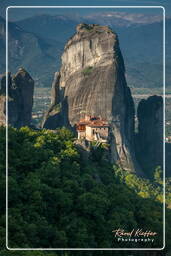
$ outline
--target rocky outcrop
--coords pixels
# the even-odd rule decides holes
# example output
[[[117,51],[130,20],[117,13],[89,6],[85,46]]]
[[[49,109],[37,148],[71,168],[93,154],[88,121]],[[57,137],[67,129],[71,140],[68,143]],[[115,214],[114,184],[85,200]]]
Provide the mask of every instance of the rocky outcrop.
[[[43,121],[43,127],[50,129],[62,126],[70,126],[73,128],[80,119],[86,115],[99,116],[109,122],[111,130],[110,134],[111,148],[111,161],[117,163],[125,169],[134,171],[137,167],[134,152],[134,106],[130,91],[126,83],[125,76],[125,70],[123,58],[119,46],[118,37],[109,27],[96,25],[78,24],[76,33],[67,43],[64,50],[60,72],[55,74],[53,89],[52,103]]]
[[[22,68],[21,67],[13,78],[9,72],[8,75],[8,124],[14,127],[18,128],[24,126],[29,126],[31,122],[32,116],[33,96],[34,86],[34,82],[33,80],[27,71]],[[6,79],[7,79],[6,75],[4,75],[1,80],[0,102],[0,125],[5,125],[6,121]]]
[[[151,175],[156,167],[157,166],[163,166],[163,97],[154,95],[145,100],[145,99],[141,100],[138,106],[137,114],[139,125],[138,124],[137,147],[136,145],[137,151],[137,157],[142,167],[143,167],[145,172]]]

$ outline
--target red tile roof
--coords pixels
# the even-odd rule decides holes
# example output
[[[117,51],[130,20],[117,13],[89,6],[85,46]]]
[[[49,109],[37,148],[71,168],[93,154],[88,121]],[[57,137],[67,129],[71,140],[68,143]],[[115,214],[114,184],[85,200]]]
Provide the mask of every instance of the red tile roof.
[[[103,120],[98,117],[90,117],[90,119],[88,120],[84,119],[80,119],[80,121],[76,124],[76,128],[77,130],[81,130],[81,131],[85,130],[86,126],[95,127],[108,127],[109,125],[107,121]]]

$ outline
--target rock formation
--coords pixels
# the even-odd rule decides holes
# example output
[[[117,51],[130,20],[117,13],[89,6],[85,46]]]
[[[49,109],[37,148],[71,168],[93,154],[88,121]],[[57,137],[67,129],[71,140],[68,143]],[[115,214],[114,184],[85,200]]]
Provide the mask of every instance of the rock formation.
[[[34,82],[33,80],[27,71],[22,68],[20,68],[16,74],[12,77],[10,73],[8,73],[8,124],[12,126],[17,128],[30,125],[32,116],[33,96],[34,86]],[[6,121],[6,79],[7,79],[6,75],[4,75],[1,80],[0,102],[0,125],[5,125]]]
[[[141,165],[144,169],[145,173],[152,174],[157,165],[158,166],[163,166],[163,100],[161,96],[158,96],[154,95],[145,100],[145,99],[141,100],[138,106],[137,114],[139,123],[138,127],[137,146],[136,145],[137,151],[137,157]]]
[[[110,124],[111,129],[110,138],[112,162],[117,163],[125,169],[134,171],[137,167],[134,152],[134,106],[130,91],[126,84],[125,75],[125,70],[123,58],[119,46],[118,37],[109,27],[96,25],[78,24],[76,33],[67,43],[64,50],[60,72],[55,74],[55,78],[53,84],[53,96],[52,103],[43,121],[43,127],[50,129],[63,126],[74,127],[77,122],[85,115],[99,116],[103,119],[107,120]]]

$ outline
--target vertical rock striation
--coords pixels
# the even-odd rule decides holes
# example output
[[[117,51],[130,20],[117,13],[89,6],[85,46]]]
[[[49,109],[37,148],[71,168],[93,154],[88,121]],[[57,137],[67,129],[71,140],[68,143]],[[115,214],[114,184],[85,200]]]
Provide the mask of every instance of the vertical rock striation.
[[[8,75],[8,124],[14,127],[18,128],[24,126],[29,126],[31,122],[32,116],[33,97],[34,87],[34,82],[33,80],[27,71],[22,68],[20,68],[16,74],[12,77],[10,73]],[[6,121],[6,75],[4,75],[1,80],[0,102],[0,123],[1,125],[5,125]]]
[[[137,167],[134,151],[134,105],[129,88],[126,83],[125,76],[125,70],[123,58],[119,46],[118,37],[109,27],[96,25],[78,24],[76,33],[67,43],[64,50],[60,72],[55,74],[53,86],[53,96],[52,103],[43,121],[43,127],[51,129],[62,126],[73,126],[85,115],[99,116],[109,122],[110,126],[111,161],[116,163],[125,169],[134,171]]]
[[[138,106],[137,114],[139,123],[138,127],[137,146],[136,145],[137,151],[137,157],[141,165],[148,174],[152,174],[157,165],[158,166],[163,166],[163,97],[154,95],[145,100],[145,99],[141,100]]]

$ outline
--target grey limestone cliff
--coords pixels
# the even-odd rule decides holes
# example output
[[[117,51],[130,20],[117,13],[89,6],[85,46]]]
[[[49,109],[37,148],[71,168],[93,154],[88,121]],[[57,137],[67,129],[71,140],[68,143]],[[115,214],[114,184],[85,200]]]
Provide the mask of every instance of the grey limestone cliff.
[[[137,114],[138,118],[138,123],[139,123],[138,127],[137,144],[136,149],[137,147],[137,157],[141,165],[144,169],[145,173],[152,174],[154,170],[157,166],[159,166],[163,167],[163,98],[160,96],[153,95],[155,96],[151,96],[145,100],[145,99],[141,100],[138,106]]]
[[[74,127],[77,122],[85,115],[99,116],[109,122],[110,126],[111,161],[116,163],[125,169],[133,171],[138,168],[134,153],[134,105],[130,90],[125,79],[125,70],[123,58],[119,47],[119,43],[117,35],[109,27],[96,25],[78,24],[76,33],[67,43],[64,50],[60,72],[55,74],[53,85],[53,90],[52,103],[43,121],[43,127],[51,129],[62,126]]]
[[[32,117],[33,96],[34,88],[34,81],[26,70],[22,68],[21,67],[13,77],[9,72],[8,75],[8,124],[12,126],[17,128],[30,125]],[[7,79],[6,75],[4,75],[1,80],[0,101],[0,125],[5,125],[6,121],[6,79]]]

